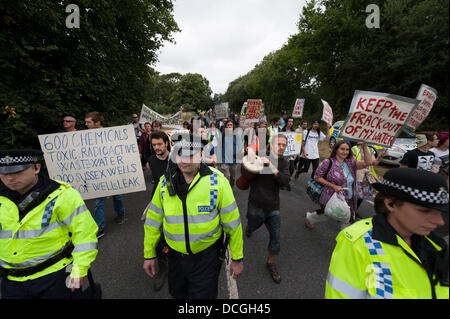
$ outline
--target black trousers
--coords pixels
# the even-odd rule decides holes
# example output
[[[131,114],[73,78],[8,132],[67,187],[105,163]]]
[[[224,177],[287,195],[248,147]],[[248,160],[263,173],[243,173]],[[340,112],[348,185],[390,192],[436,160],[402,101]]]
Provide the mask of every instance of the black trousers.
[[[184,255],[171,249],[169,253],[168,280],[169,292],[174,299],[217,299],[218,295],[218,281],[221,268],[222,262],[219,258],[219,247],[215,243],[213,246],[204,251],[194,255]]]
[[[3,278],[1,285],[2,299],[71,299],[71,290],[66,287],[66,279],[69,274],[65,272],[65,268],[55,272],[35,279],[22,282],[14,281]]]

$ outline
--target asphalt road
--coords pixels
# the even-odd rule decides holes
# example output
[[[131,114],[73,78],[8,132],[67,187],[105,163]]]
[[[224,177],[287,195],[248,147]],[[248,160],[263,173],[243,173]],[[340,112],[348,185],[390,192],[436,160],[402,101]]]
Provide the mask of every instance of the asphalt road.
[[[335,243],[335,238],[339,231],[337,223],[331,220],[316,225],[312,231],[304,226],[305,213],[316,208],[304,192],[308,175],[302,174],[298,180],[291,180],[292,191],[281,190],[281,252],[275,261],[283,281],[279,284],[274,283],[265,266],[267,257],[268,233],[264,226],[254,232],[251,238],[244,237],[244,274],[237,280],[238,296],[242,299],[320,299],[324,297],[325,283],[330,259]],[[153,291],[153,280],[145,274],[142,268],[143,260],[143,240],[144,236],[143,223],[140,219],[143,211],[150,200],[149,196],[151,185],[149,172],[145,171],[148,191],[124,195],[127,221],[121,225],[115,224],[112,199],[108,199],[105,207],[106,217],[105,236],[99,240],[97,258],[92,267],[95,280],[101,282],[104,298],[162,299],[170,298],[166,284],[160,292]],[[248,191],[241,191],[235,187],[234,191],[244,230],[247,223],[246,219]],[[229,298],[224,266],[220,278],[219,298],[224,299]],[[364,202],[358,212],[363,217],[373,216],[372,204]],[[439,230],[443,236],[448,235],[448,215],[446,219],[447,224]],[[93,211],[93,200],[88,200],[87,205]]]

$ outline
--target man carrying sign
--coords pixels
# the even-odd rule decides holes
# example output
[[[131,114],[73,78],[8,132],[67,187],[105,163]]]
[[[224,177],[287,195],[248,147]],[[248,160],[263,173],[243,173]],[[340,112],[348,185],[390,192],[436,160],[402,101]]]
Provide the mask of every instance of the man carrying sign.
[[[104,236],[105,219],[104,216],[104,208],[106,197],[104,197],[95,199],[94,219],[97,224],[99,229],[97,233],[97,238],[100,238]],[[98,112],[91,112],[85,115],[85,125],[88,129],[92,129],[103,128],[104,117]],[[125,221],[125,215],[124,217],[125,209],[124,204],[122,199],[122,195],[114,195],[113,198],[114,204],[114,208],[117,214],[117,216],[115,220],[117,224],[123,224]]]

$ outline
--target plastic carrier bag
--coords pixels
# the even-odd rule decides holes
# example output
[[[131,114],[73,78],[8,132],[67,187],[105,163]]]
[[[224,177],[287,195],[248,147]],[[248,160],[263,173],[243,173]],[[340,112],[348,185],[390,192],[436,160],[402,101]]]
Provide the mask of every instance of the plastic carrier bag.
[[[350,220],[351,214],[350,206],[346,202],[343,192],[335,192],[327,203],[324,211],[325,215],[339,222],[347,222]]]

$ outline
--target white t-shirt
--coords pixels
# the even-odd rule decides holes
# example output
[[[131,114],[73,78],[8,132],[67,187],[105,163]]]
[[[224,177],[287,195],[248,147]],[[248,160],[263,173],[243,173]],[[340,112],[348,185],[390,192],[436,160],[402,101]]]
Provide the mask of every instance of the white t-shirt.
[[[326,135],[319,131],[315,132],[311,130],[308,136],[308,130],[304,130],[303,133],[303,141],[305,152],[309,155],[305,157],[308,159],[315,159],[319,158],[319,155],[318,142],[326,139]]]
[[[435,156],[434,161],[432,166],[435,170],[439,171],[441,164],[442,166],[442,160],[439,158],[448,155],[449,155],[449,150],[442,151],[436,148],[433,148],[429,150],[435,154]]]

